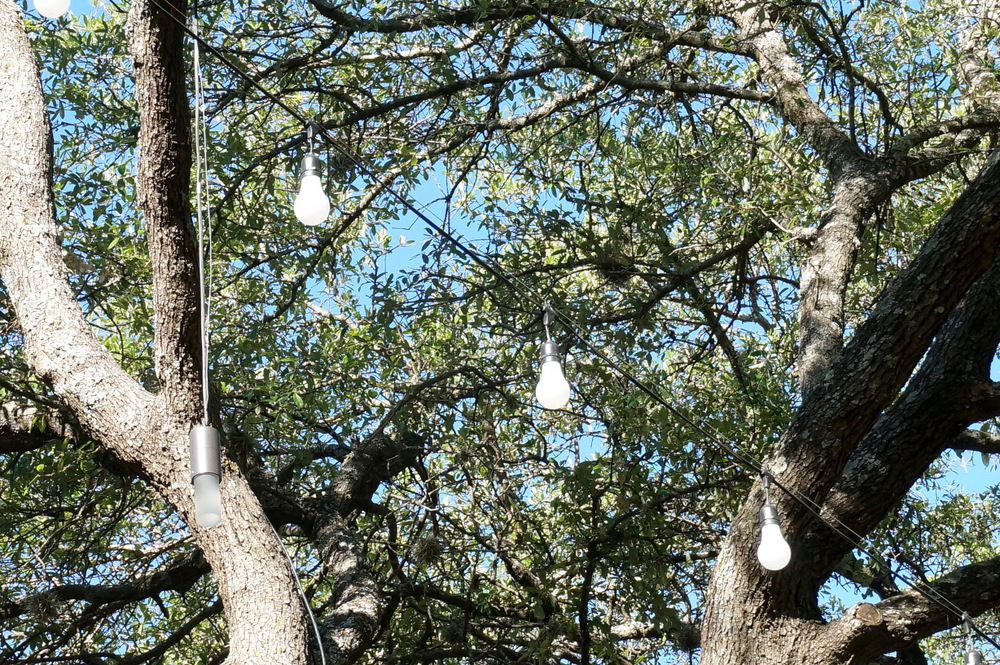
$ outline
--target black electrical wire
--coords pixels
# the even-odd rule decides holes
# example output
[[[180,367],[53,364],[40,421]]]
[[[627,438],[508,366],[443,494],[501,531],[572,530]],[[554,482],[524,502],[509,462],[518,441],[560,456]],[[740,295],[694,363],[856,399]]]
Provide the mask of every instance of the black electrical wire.
[[[703,425],[690,418],[666,400],[658,391],[644,383],[631,372],[589,341],[569,317],[552,308],[555,315],[580,343],[582,347],[601,360],[629,383],[691,427],[702,434],[714,445],[740,464],[751,469],[759,475],[767,471],[761,462],[741,452]],[[149,0],[203,47],[217,57],[223,64],[306,127],[315,125],[323,137],[350,162],[368,176],[377,178],[377,172],[351,151],[347,150],[322,126],[292,108],[250,76],[218,49],[206,41],[158,0]],[[532,301],[542,310],[547,304],[530,287],[521,286],[500,267],[468,247],[456,236],[435,222],[391,187],[387,186],[385,190],[423,223],[451,245],[455,250],[487,271],[522,297]],[[772,484],[784,492],[845,541],[874,561],[881,561],[882,557],[874,554],[861,544],[866,539],[836,517],[828,518],[821,514],[821,506],[809,497],[778,482],[772,477]],[[960,622],[969,617],[967,613],[938,591],[918,585],[887,565],[890,575],[954,615]],[[1000,644],[968,619],[974,631],[995,648],[1000,649]]]

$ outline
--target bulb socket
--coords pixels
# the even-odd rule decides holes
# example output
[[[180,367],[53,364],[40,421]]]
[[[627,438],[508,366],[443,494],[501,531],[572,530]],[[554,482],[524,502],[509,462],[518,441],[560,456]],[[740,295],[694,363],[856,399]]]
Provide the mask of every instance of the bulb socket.
[[[540,362],[543,363],[551,361],[560,361],[559,346],[557,342],[551,341],[547,341],[542,344],[540,352]]]
[[[314,153],[310,152],[304,156],[301,162],[300,177],[305,177],[310,175],[319,176],[321,175],[321,163],[319,157]]]
[[[965,665],[983,665],[984,661],[982,653],[977,649],[971,649],[966,652],[965,657]]]
[[[197,426],[192,428],[189,434],[190,452],[190,464],[192,480],[200,475],[209,474],[221,478],[221,455],[220,436],[218,430],[210,426]]]
[[[760,523],[761,527],[772,524],[779,524],[779,515],[776,509],[769,504],[766,504],[760,508]]]

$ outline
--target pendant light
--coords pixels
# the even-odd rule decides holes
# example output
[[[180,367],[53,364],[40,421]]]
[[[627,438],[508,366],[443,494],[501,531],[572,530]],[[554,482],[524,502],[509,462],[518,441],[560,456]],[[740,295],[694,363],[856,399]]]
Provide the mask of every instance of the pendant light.
[[[296,218],[306,226],[316,226],[323,223],[328,217],[331,207],[329,199],[324,191],[321,176],[321,166],[319,158],[315,153],[313,144],[317,126],[313,121],[307,124],[308,152],[302,159],[300,174],[300,187],[294,201],[293,208]]]
[[[196,511],[196,520],[199,525],[206,528],[214,527],[221,522],[221,495],[220,491],[221,471],[221,451],[219,431],[211,426],[203,425],[192,428],[189,434],[191,476],[194,489],[194,500]]]
[[[200,292],[201,372],[203,416],[202,425],[193,427],[189,432],[190,471],[193,487],[196,521],[202,528],[212,528],[221,522],[221,449],[219,430],[209,425],[209,355],[210,299],[206,287],[205,244],[205,228],[209,228],[209,247],[211,247],[211,218],[206,225],[203,215],[210,216],[207,187],[208,164],[207,155],[207,127],[201,112],[203,99],[200,70],[200,55],[199,42],[196,38],[194,46],[194,83],[195,105],[194,131],[195,139],[195,163],[199,282]],[[196,17],[192,17],[195,34],[197,30]]]
[[[546,304],[543,313],[543,323],[546,335],[546,340],[542,345],[540,355],[540,376],[535,391],[536,399],[543,408],[550,410],[556,410],[564,408],[569,402],[571,390],[568,382],[564,376],[560,360],[558,344],[551,339],[549,325],[554,321],[555,313],[551,306]]]
[[[778,512],[770,503],[769,496],[769,489],[772,478],[766,471],[762,477],[765,494],[765,500],[760,512],[761,537],[757,550],[757,558],[761,565],[768,570],[777,571],[786,567],[790,561],[791,555],[790,547],[784,538],[781,531]]]

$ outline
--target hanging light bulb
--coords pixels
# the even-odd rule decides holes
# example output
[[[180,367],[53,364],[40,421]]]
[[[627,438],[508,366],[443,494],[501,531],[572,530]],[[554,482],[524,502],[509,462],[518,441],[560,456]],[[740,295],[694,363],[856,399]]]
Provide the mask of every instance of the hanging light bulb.
[[[547,341],[542,344],[540,357],[541,361],[540,376],[535,392],[536,398],[544,409],[555,410],[562,409],[568,404],[570,396],[570,386],[563,373],[557,343],[552,341]]]
[[[563,373],[560,358],[558,344],[551,340],[549,326],[555,318],[555,312],[550,305],[546,304],[543,311],[543,323],[546,334],[546,340],[541,347],[540,360],[540,377],[536,387],[535,394],[537,400],[543,408],[550,410],[562,409],[568,404],[570,396],[570,386]]]
[[[791,550],[781,531],[778,512],[770,503],[769,498],[770,475],[765,473],[763,479],[765,494],[765,502],[760,511],[761,535],[760,542],[757,549],[757,558],[761,565],[768,570],[775,571],[781,570],[787,566],[791,557]]]
[[[219,432],[214,427],[202,425],[192,428],[189,434],[191,475],[194,488],[194,499],[197,523],[204,528],[212,528],[221,522],[221,496],[220,491],[221,469],[221,453]]]
[[[70,4],[70,0],[34,0],[34,6],[37,12],[41,15],[48,18],[58,18],[68,11]]]
[[[300,177],[300,188],[294,202],[293,207],[296,218],[302,223],[308,226],[316,226],[323,223],[328,217],[331,207],[329,199],[324,191],[320,175],[320,159],[313,151],[313,143],[316,127],[315,123],[309,123],[307,130],[309,143],[309,152],[302,158]]]

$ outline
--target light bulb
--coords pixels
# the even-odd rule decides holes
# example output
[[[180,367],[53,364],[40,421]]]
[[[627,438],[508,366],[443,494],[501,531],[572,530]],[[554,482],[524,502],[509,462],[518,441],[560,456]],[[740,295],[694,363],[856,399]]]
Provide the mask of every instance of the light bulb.
[[[189,432],[191,477],[194,488],[194,499],[197,524],[205,528],[215,527],[221,520],[221,499],[220,490],[221,468],[221,451],[219,431],[209,426],[196,426]]]
[[[568,403],[570,396],[570,386],[563,374],[559,356],[557,343],[547,340],[542,346],[540,376],[535,392],[536,398],[543,408],[551,410],[563,409]]]
[[[757,550],[757,557],[761,565],[768,570],[777,571],[786,567],[790,561],[791,551],[781,532],[776,509],[770,505],[766,504],[761,509],[760,515],[761,521],[761,538]]]
[[[221,522],[221,506],[220,477],[213,474],[203,474],[193,478],[194,492],[194,499],[196,510],[196,520],[199,525],[206,528],[214,527]]]
[[[308,226],[315,226],[323,223],[328,217],[331,207],[330,202],[324,191],[320,175],[320,164],[319,159],[314,153],[309,153],[303,158],[301,168],[301,184],[293,206],[296,218],[302,223]]]
[[[965,665],[983,665],[984,661],[982,653],[978,649],[974,649],[974,648],[967,651],[965,655]]]
[[[37,12],[43,16],[49,18],[58,18],[68,11],[70,4],[70,0],[35,0],[34,5]]]

